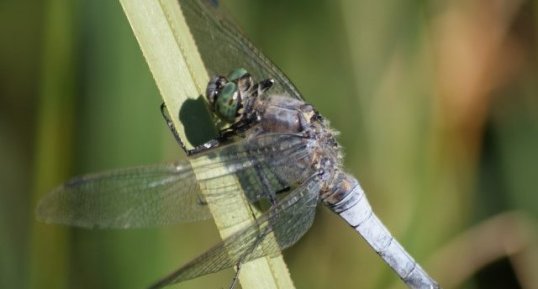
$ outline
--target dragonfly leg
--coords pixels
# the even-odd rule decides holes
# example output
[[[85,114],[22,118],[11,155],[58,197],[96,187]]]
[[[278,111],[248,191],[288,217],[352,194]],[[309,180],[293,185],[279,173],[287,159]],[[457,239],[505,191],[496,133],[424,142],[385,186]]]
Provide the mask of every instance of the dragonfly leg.
[[[241,263],[238,262],[236,265],[236,271],[233,278],[231,283],[229,289],[234,289],[237,283],[239,274],[240,272],[241,267]]]
[[[236,285],[238,280],[241,267],[241,265],[247,258],[261,243],[265,238],[270,231],[269,228],[265,228],[264,230],[259,233],[261,234],[257,236],[255,241],[250,247],[241,257],[237,262],[235,265],[236,269],[236,271],[233,278],[230,286],[229,289],[233,289]]]
[[[166,104],[163,102],[160,107],[161,113],[168,127],[171,131],[176,141],[182,148],[186,153],[188,150],[183,142],[180,137],[170,117],[166,108]]]
[[[220,138],[216,138],[200,145],[196,146],[192,149],[188,149],[184,148],[185,151],[188,156],[192,156],[201,153],[205,152],[205,151],[213,149],[220,146],[223,142]]]
[[[272,79],[266,79],[261,81],[257,84],[258,86],[258,95],[260,95],[262,94],[273,86],[275,81]]]
[[[218,137],[207,142],[203,144],[196,146],[192,149],[187,149],[186,145],[181,139],[178,132],[175,127],[166,108],[166,104],[162,103],[160,107],[161,113],[167,125],[171,131],[176,141],[186,153],[189,156],[195,155],[202,152],[212,149],[221,145],[227,139],[231,137],[231,133],[224,134],[223,132],[220,132]]]

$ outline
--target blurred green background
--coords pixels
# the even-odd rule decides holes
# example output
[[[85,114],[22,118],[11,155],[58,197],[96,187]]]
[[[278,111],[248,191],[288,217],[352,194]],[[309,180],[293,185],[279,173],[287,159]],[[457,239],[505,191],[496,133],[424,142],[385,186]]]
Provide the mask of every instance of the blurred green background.
[[[341,133],[340,140],[346,151],[345,167],[360,179],[376,212],[410,253],[446,288],[538,288],[538,245],[536,234],[538,211],[538,46],[538,3],[531,1],[509,0],[364,1],[344,0],[258,1],[228,0],[227,8],[253,42],[284,70],[305,96]],[[73,175],[113,168],[174,160],[184,157],[159,114],[160,97],[118,0],[61,0],[37,1],[1,0],[0,5],[0,177],[0,288],[143,288],[219,241],[212,222],[139,230],[83,230],[36,223],[33,211],[38,198]],[[325,208],[320,208],[313,229],[284,255],[297,288],[401,288],[405,287],[366,244]],[[179,288],[227,288],[233,274],[231,270],[183,283]]]

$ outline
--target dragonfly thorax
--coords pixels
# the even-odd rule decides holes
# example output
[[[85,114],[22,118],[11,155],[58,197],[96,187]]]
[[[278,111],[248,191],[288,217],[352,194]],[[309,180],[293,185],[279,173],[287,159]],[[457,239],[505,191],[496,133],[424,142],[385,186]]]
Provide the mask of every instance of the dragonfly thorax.
[[[342,157],[341,148],[336,140],[337,132],[330,128],[329,122],[316,111],[313,106],[301,100],[284,95],[264,93],[269,89],[273,82],[268,80],[255,83],[249,73],[243,69],[237,69],[227,76],[217,76],[212,79],[207,88],[207,98],[215,114],[224,120],[232,124],[233,128],[242,136],[246,138],[254,138],[266,134],[294,134],[302,137],[307,148],[308,156],[300,160],[300,165],[305,171],[305,176],[315,174],[320,178],[322,183],[326,184],[321,193],[323,201],[334,204],[350,191],[348,187],[353,187],[353,183],[342,170]]]

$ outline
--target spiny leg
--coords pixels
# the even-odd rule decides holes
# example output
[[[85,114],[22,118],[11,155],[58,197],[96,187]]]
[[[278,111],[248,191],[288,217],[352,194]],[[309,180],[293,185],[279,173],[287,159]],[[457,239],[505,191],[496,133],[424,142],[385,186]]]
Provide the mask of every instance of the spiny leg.
[[[257,84],[258,88],[258,95],[260,95],[267,91],[269,89],[273,86],[275,81],[272,79],[266,79],[261,81]]]
[[[218,137],[210,140],[207,142],[196,146],[192,149],[187,149],[186,145],[181,139],[178,132],[175,127],[170,117],[166,108],[166,104],[162,103],[160,107],[161,113],[167,125],[171,131],[175,138],[177,143],[178,143],[188,156],[196,155],[197,154],[217,147],[224,143],[227,139],[231,137],[231,133],[224,134],[220,131]]]
[[[168,127],[171,131],[176,141],[182,148],[186,153],[188,151],[185,145],[181,139],[168,113],[168,111],[165,103],[163,102],[160,107],[160,110],[163,117]]]
[[[238,280],[241,267],[241,266],[244,262],[245,259],[258,247],[268,234],[270,231],[269,226],[262,231],[260,233],[256,238],[256,240],[253,244],[242,256],[235,265],[236,269],[236,271],[233,278],[231,283],[229,289],[233,289],[236,285]]]
[[[237,283],[239,274],[240,273],[241,265],[242,264],[238,263],[236,265],[236,271],[233,278],[231,283],[229,289],[234,289]]]

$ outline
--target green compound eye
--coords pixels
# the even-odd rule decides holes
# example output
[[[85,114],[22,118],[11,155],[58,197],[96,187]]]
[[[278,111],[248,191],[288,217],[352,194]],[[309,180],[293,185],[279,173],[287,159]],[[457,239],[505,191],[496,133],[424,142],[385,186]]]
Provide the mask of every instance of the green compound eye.
[[[238,110],[240,106],[240,100],[237,89],[237,85],[232,82],[227,82],[223,87],[219,94],[217,96],[215,106],[215,112],[225,121],[230,123],[234,122],[237,115]]]
[[[237,68],[230,73],[228,77],[228,80],[233,82],[248,74],[247,70],[243,68]]]

